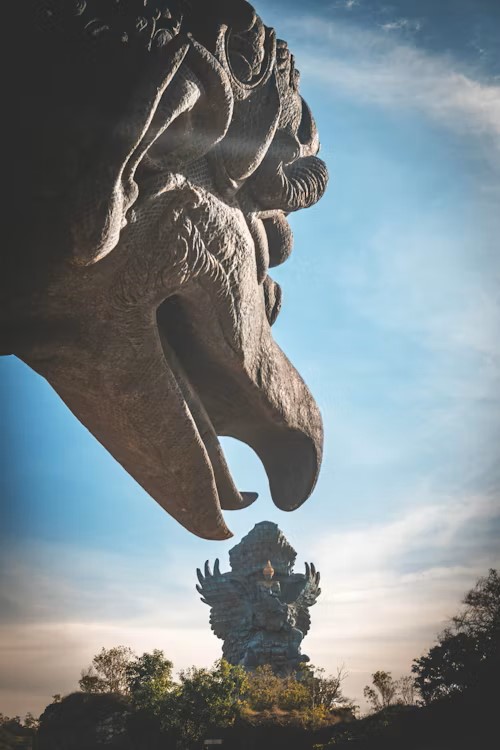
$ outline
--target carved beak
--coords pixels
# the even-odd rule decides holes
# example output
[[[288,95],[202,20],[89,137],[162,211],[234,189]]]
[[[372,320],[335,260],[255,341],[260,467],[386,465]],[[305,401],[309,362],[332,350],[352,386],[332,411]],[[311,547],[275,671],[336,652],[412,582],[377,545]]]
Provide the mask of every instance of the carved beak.
[[[217,435],[234,437],[249,445],[261,459],[268,475],[272,499],[280,509],[289,511],[297,508],[309,497],[315,485],[321,461],[323,437],[321,416],[313,398],[300,376],[274,341],[266,315],[263,286],[256,283],[252,287],[242,285],[238,290],[244,294],[238,310],[241,324],[239,342],[229,333],[222,317],[214,317],[213,302],[198,290],[169,299],[159,309],[158,318],[161,335],[169,350],[173,350],[185,378],[202,407],[205,416],[204,431],[210,430],[215,440]],[[221,495],[221,507],[235,510],[249,503],[234,502],[234,495],[229,502]]]
[[[315,485],[321,462],[323,435],[320,413],[306,385],[270,335],[266,336],[263,330],[260,350],[256,352],[252,366],[229,366],[225,358],[214,358],[206,350],[201,360],[193,357],[196,347],[183,347],[182,358],[190,378],[204,405],[217,434],[233,437],[249,445],[259,455],[268,476],[272,500],[282,510],[291,511],[300,506],[310,495]]]
[[[231,536],[222,516],[219,499],[219,491],[214,474],[215,456],[209,456],[209,443],[196,421],[197,415],[185,394],[183,384],[166,359],[154,319],[138,321],[134,311],[134,316],[119,315],[83,340],[60,346],[55,353],[52,349],[46,360],[39,356],[23,357],[27,363],[45,377],[74,414],[125,469],[168,513],[194,534],[206,539],[225,539]]]
[[[47,359],[27,357],[26,361],[46,378],[78,418],[160,505],[189,531],[205,539],[225,539],[231,536],[220,510],[244,508],[258,497],[255,493],[238,493],[228,470],[217,435],[232,436],[248,444],[259,455],[268,474],[273,501],[283,510],[294,510],[308,498],[316,481],[322,454],[322,428],[320,414],[305,384],[272,338],[265,312],[263,286],[255,284],[244,304],[255,303],[242,322],[245,330],[240,351],[228,342],[223,320],[214,317],[213,300],[201,292],[169,298],[158,309],[158,324],[153,317],[138,319],[134,308],[127,317],[121,314],[81,341],[62,346]]]

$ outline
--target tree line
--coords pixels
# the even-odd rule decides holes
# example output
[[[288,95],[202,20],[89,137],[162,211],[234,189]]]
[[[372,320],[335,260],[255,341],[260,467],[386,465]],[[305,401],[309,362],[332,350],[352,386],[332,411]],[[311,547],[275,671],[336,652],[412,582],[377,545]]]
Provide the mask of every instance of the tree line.
[[[233,726],[237,720],[258,716],[278,721],[283,713],[291,714],[301,726],[312,728],[333,724],[335,712],[344,711],[355,717],[357,706],[341,692],[346,673],[343,667],[334,675],[325,675],[323,670],[307,664],[295,675],[285,678],[276,677],[270,666],[263,666],[250,673],[221,659],[210,668],[191,667],[174,678],[173,663],[158,649],[139,656],[123,645],[99,651],[80,676],[79,687],[82,694],[119,696],[133,712],[154,718],[162,734],[170,740],[169,746],[183,748],[195,746],[208,731]],[[465,596],[462,609],[439,636],[428,652],[414,660],[411,675],[395,680],[390,672],[379,670],[372,675],[372,684],[365,687],[364,694],[375,716],[396,706],[430,706],[455,696],[490,694],[496,688],[500,663],[500,575],[492,568]],[[29,714],[25,722],[0,716],[0,748],[21,747],[25,737],[36,732],[37,720]],[[19,742],[10,746],[4,737],[17,731]],[[52,705],[68,700],[56,694]]]
[[[304,726],[317,726],[328,721],[332,712],[342,708],[353,712],[356,707],[342,692],[341,686],[347,674],[343,668],[338,669],[336,675],[326,675],[324,670],[305,664],[297,674],[286,677],[277,677],[269,665],[261,666],[249,673],[243,667],[232,665],[223,659],[218,660],[210,669],[193,667],[181,671],[176,681],[173,676],[173,664],[159,649],[138,656],[124,645],[108,649],[103,649],[94,657],[90,666],[82,672],[79,684],[81,691],[89,693],[115,693],[126,697],[137,710],[146,711],[158,717],[163,733],[178,736],[180,746],[184,747],[196,742],[211,729],[230,726],[239,716],[260,713],[276,714],[280,712],[293,712],[295,720],[300,720]]]

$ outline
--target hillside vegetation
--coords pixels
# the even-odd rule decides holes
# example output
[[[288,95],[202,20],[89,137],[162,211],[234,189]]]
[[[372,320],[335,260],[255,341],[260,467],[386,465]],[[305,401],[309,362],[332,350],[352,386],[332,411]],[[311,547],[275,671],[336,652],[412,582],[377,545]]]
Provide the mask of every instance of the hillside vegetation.
[[[201,748],[204,739],[222,738],[226,747],[241,750],[353,750],[488,750],[496,746],[495,710],[499,699],[500,649],[500,576],[492,569],[464,598],[464,608],[438,637],[427,653],[415,659],[411,674],[395,681],[389,671],[377,670],[363,692],[373,711],[360,720],[356,705],[342,694],[343,669],[327,677],[322,670],[307,665],[296,676],[278,678],[267,665],[250,673],[221,659],[209,669],[193,667],[173,678],[173,663],[159,650],[137,656],[123,645],[101,650],[79,679],[80,692],[55,697],[37,721],[29,713],[23,721],[0,716],[0,750],[26,749],[49,750],[193,750]]]

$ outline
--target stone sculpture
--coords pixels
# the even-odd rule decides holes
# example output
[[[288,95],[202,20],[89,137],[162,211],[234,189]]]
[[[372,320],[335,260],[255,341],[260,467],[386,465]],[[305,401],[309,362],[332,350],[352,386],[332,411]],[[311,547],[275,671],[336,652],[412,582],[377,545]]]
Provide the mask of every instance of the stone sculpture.
[[[0,353],[16,355],[45,377],[77,417],[156,501],[189,530],[206,539],[231,537],[220,510],[246,507],[257,495],[236,490],[217,437],[230,435],[251,445],[266,467],[275,504],[290,511],[305,501],[314,487],[323,449],[321,416],[304,382],[272,338],[271,329],[281,306],[281,291],[267,271],[288,258],[293,243],[286,215],[316,202],[325,191],[328,170],[316,154],[320,145],[314,121],[298,90],[299,76],[288,48],[244,0],[9,0],[2,4],[3,45],[10,56],[3,97],[8,106],[3,179],[7,189],[1,277],[3,307],[0,322]]]
[[[202,596],[202,601],[211,607],[210,622],[214,634],[223,640],[223,655],[230,663],[243,665],[250,670],[268,663],[278,676],[287,676],[297,671],[301,663],[309,661],[309,657],[301,653],[300,646],[310,627],[309,607],[313,606],[321,592],[319,587],[320,575],[313,564],[305,564],[305,575],[292,572],[296,553],[276,524],[265,521],[257,524],[229,553],[231,572],[221,574],[218,560],[215,561],[213,574],[207,560],[203,573],[197,569],[199,583],[197,590]]]

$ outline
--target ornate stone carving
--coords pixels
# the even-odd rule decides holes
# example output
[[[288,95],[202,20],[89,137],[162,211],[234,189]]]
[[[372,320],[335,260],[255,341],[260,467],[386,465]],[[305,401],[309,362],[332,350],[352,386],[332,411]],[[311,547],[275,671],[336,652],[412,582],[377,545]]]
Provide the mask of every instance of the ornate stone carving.
[[[296,554],[276,524],[266,521],[257,524],[230,552],[231,572],[221,574],[218,560],[215,561],[213,574],[207,561],[203,574],[198,568],[197,573],[200,584],[196,588],[202,596],[202,601],[211,607],[210,624],[215,635],[223,640],[223,655],[231,664],[240,664],[250,669],[269,663],[277,675],[284,676],[294,673],[303,662],[308,662],[310,658],[300,652],[300,644],[310,628],[309,607],[313,606],[321,592],[319,585],[320,575],[313,564],[305,564],[305,574],[293,573]]]
[[[9,43],[10,67],[3,96],[8,108],[4,180],[7,185],[6,234],[0,272],[4,304],[0,325],[0,352],[16,354],[48,380],[73,412],[152,497],[189,530],[205,538],[222,539],[230,536],[220,510],[246,507],[257,495],[237,491],[227,468],[217,436],[229,435],[248,443],[264,462],[275,504],[289,511],[305,501],[314,487],[322,453],[322,420],[307,387],[272,338],[271,327],[281,307],[281,291],[267,271],[287,259],[293,245],[286,214],[317,202],[326,187],[327,169],[317,155],[319,143],[313,117],[298,91],[299,76],[288,48],[243,0],[10,0],[2,5],[5,48]]]

